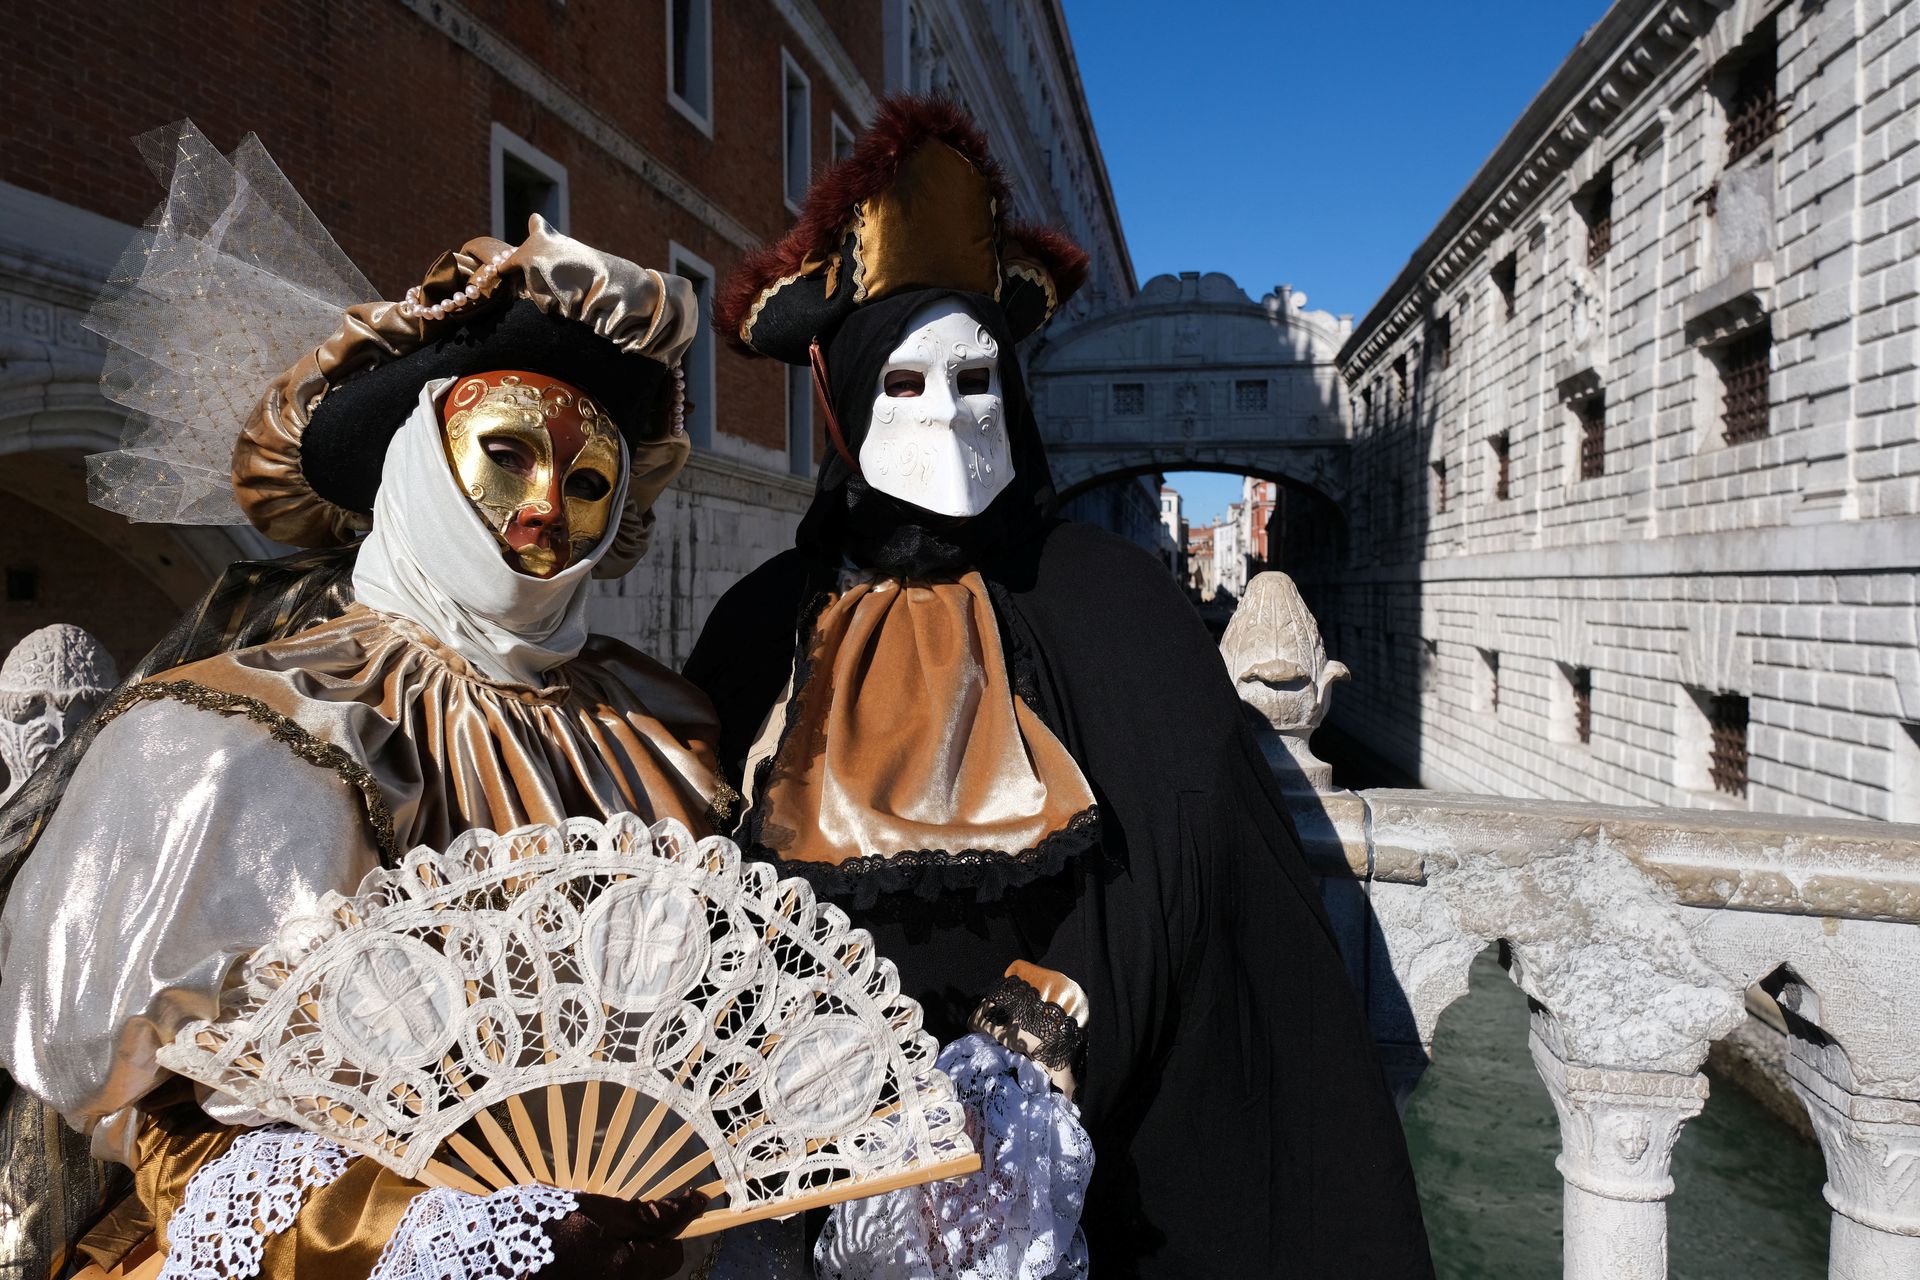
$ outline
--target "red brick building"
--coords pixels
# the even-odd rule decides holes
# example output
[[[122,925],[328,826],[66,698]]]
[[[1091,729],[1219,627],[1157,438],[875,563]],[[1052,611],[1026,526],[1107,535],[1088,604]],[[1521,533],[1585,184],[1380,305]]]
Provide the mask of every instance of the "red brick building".
[[[348,254],[386,297],[397,297],[440,252],[480,233],[509,234],[534,209],[582,240],[711,286],[748,250],[783,233],[812,174],[844,150],[890,87],[947,91],[973,107],[1008,162],[1021,215],[1064,223],[1095,253],[1093,298],[1111,304],[1131,296],[1133,281],[1057,0],[1000,0],[977,22],[971,5],[902,0],[298,0],[270,4],[148,2],[15,6],[0,87],[8,124],[0,139],[0,487],[45,515],[1,532],[0,652],[36,625],[67,620],[89,627],[125,662],[234,555],[271,551],[247,530],[134,527],[85,505],[79,458],[115,443],[120,415],[97,394],[99,344],[80,324],[102,275],[163,194],[130,139],[186,116],[224,150],[255,132]],[[786,541],[809,496],[817,443],[807,382],[778,364],[739,357],[704,335],[688,362],[696,458],[664,503],[653,556],[595,600],[595,623],[677,662],[719,591]]]

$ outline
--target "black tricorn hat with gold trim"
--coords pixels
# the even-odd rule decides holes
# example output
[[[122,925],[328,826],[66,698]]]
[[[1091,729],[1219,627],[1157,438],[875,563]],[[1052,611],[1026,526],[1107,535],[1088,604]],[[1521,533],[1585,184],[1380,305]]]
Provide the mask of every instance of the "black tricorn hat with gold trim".
[[[849,158],[821,175],[808,191],[799,221],[783,239],[742,259],[716,300],[715,325],[741,351],[808,365],[811,345],[855,308],[911,289],[952,289],[985,295],[998,301],[1016,339],[1037,330],[1084,281],[1088,256],[1058,231],[1008,221],[1008,187],[973,119],[951,101],[898,95],[887,98]]]

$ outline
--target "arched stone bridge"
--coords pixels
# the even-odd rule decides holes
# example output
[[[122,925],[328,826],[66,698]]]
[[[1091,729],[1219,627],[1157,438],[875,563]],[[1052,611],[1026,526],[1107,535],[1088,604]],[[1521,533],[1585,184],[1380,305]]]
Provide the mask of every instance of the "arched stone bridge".
[[[1349,419],[1334,357],[1350,330],[1350,319],[1304,309],[1305,296],[1282,286],[1255,303],[1228,275],[1191,272],[1153,278],[1128,305],[1050,332],[1028,361],[1035,404],[1058,489],[1063,496],[1129,475],[1172,470],[1215,470],[1255,475],[1312,491],[1338,505],[1346,495]]]

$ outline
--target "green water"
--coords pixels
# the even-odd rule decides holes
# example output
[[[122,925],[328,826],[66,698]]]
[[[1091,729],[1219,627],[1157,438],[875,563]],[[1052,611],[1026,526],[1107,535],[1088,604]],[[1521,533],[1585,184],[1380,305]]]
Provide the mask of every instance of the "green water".
[[[1526,998],[1510,981],[1490,950],[1475,961],[1469,995],[1447,1010],[1438,1029],[1433,1063],[1408,1107],[1406,1127],[1438,1273],[1442,1280],[1554,1277],[1561,1275],[1561,1183],[1553,1162],[1560,1145],[1555,1113],[1528,1055]],[[1683,1129],[1674,1157],[1675,1194],[1669,1202],[1669,1255],[1672,1280],[1818,1280],[1826,1275],[1828,1212],[1820,1194],[1824,1176],[1819,1152],[1740,1090],[1715,1079],[1706,1109]]]

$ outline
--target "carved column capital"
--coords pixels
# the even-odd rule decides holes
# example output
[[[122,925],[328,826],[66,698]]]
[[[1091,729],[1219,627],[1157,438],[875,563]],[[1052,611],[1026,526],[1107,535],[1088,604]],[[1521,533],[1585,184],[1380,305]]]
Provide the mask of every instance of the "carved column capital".
[[[1658,1202],[1672,1194],[1671,1154],[1684,1122],[1701,1112],[1708,1092],[1705,1076],[1697,1072],[1686,1074],[1570,1064],[1559,1058],[1536,1031],[1529,1036],[1530,1050],[1561,1122],[1562,1152],[1555,1163],[1567,1184],[1611,1201]]]
[[[1789,1061],[1789,1077],[1807,1109],[1828,1169],[1824,1196],[1835,1212],[1877,1232],[1920,1238],[1920,1102],[1856,1095],[1809,1067],[1806,1061],[1797,1057]]]

